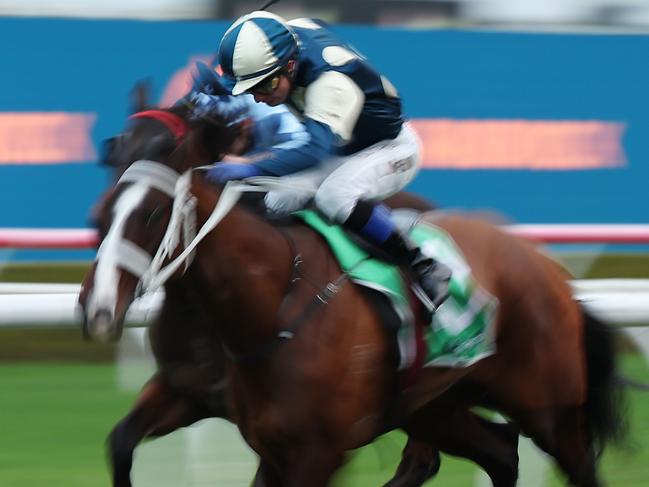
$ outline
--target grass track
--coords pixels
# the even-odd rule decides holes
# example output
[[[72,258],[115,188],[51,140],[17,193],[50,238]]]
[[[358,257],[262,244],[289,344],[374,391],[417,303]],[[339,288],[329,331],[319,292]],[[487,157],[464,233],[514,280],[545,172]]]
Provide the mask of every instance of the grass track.
[[[103,450],[105,436],[115,422],[128,410],[135,393],[117,390],[115,368],[112,364],[0,363],[0,487],[84,487],[109,485]],[[603,472],[610,487],[645,487],[649,478],[649,393],[630,392],[632,437],[628,451],[611,451],[605,458]],[[336,480],[336,487],[380,485],[392,474],[404,441],[402,434],[394,433],[383,437],[372,445],[352,455],[350,463]],[[476,468],[463,461],[445,458],[439,480],[430,484],[451,487],[472,486]],[[649,369],[639,356],[625,358],[625,372],[636,378],[649,377]],[[178,459],[154,456],[151,461],[159,460],[162,467],[173,470]],[[547,487],[564,485],[555,475],[546,483]],[[173,442],[173,439],[163,439],[158,442]],[[202,483],[191,483],[196,486],[211,485]],[[221,482],[217,485],[235,485]],[[157,483],[152,485],[175,485]]]

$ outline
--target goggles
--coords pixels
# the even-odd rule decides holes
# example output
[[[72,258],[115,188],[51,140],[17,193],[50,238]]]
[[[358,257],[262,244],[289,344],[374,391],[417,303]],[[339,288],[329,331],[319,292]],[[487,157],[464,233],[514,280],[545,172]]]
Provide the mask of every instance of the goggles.
[[[256,85],[252,87],[249,91],[252,93],[265,94],[269,94],[273,92],[278,88],[283,72],[279,72],[265,79]]]

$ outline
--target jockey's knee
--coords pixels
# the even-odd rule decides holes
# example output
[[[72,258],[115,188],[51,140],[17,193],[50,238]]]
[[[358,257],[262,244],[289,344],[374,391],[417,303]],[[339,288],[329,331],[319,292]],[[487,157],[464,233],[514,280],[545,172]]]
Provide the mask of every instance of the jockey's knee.
[[[271,191],[265,196],[264,201],[267,211],[271,214],[279,216],[286,215],[304,208],[308,203],[310,198],[307,196],[287,192]]]
[[[330,220],[337,223],[342,224],[348,219],[354,208],[358,199],[355,195],[349,195],[341,191],[323,191],[321,187],[316,193],[314,202],[319,211],[325,215]]]

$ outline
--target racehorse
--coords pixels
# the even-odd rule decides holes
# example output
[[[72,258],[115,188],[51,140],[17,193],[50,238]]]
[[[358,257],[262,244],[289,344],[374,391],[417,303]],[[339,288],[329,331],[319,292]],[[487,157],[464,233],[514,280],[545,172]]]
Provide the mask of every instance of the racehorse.
[[[180,286],[169,285],[160,318],[150,329],[152,347],[159,366],[159,372],[149,380],[134,408],[113,430],[109,439],[110,458],[115,485],[130,485],[130,473],[134,448],[143,438],[161,436],[206,417],[228,417],[225,405],[222,349],[206,339],[204,319],[196,310]],[[433,434],[437,436],[436,445],[424,444],[411,437],[404,449],[402,460],[395,476],[387,485],[395,487],[421,485],[438,471],[440,464],[439,450],[473,460],[481,466],[493,480],[495,485],[509,486],[514,484],[517,477],[517,455],[518,429],[515,425],[494,423],[481,418],[453,400],[451,391],[436,403],[453,412]],[[154,128],[141,140],[128,132],[108,141],[102,162],[112,168],[117,179],[133,160],[123,156],[137,153],[140,158],[160,158],[165,146],[171,157],[176,150],[174,139],[164,141],[165,130],[175,135],[182,123],[167,116],[152,124]],[[410,193],[399,193],[387,199],[386,204],[395,207],[406,207],[424,212],[433,208],[426,200]],[[148,88],[140,83],[134,91],[134,113],[148,109]],[[93,273],[89,273],[80,298],[82,305],[92,287]],[[208,155],[203,147],[189,152],[211,160],[219,154]],[[106,204],[109,193],[101,198],[93,213],[99,213]],[[136,143],[146,146],[145,152],[135,151],[126,145]],[[192,142],[197,143],[206,137],[193,137]],[[192,111],[175,109],[186,116]]]
[[[168,282],[167,289],[179,286],[188,294],[209,323],[207,332],[228,350],[228,409],[248,442],[261,456],[259,481],[266,485],[324,485],[342,461],[345,450],[362,445],[389,428],[402,426],[412,437],[435,444],[435,435],[446,417],[438,417],[440,394],[457,383],[478,394],[467,399],[466,406],[484,397],[520,423],[526,433],[554,457],[575,485],[596,486],[594,446],[602,444],[618,430],[611,386],[614,365],[609,333],[574,302],[564,276],[555,264],[529,245],[481,221],[453,215],[425,217],[447,231],[463,251],[479,283],[501,301],[496,324],[498,352],[467,369],[425,369],[398,408],[392,408],[396,378],[388,340],[367,295],[351,285],[343,286],[333,299],[307,319],[290,340],[276,340],[283,324],[299,318],[320,288],[340,277],[340,270],[325,244],[309,229],[299,225],[280,228],[238,204],[195,248],[194,260],[183,275],[177,271]],[[117,334],[148,260],[135,245],[154,255],[170,221],[172,196],[153,181],[171,176],[160,161],[152,164],[139,164],[129,179],[118,183],[102,217],[104,240],[92,273],[103,275],[99,286],[92,275],[86,280],[84,304],[88,332],[101,329]],[[199,226],[208,219],[222,192],[196,174],[188,180]],[[177,148],[162,158],[166,168],[175,167],[177,173],[195,165],[191,150]],[[290,286],[299,250],[302,278]],[[132,128],[130,136],[142,136],[144,123]],[[170,249],[173,255],[181,252],[181,245]],[[140,157],[134,149],[127,157]]]

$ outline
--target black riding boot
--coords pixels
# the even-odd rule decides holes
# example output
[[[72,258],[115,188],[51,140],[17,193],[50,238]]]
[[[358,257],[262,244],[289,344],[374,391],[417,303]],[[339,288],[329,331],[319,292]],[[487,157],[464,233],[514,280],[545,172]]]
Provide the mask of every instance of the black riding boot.
[[[445,265],[428,256],[424,255],[419,247],[408,241],[397,231],[394,231],[380,247],[387,254],[395,260],[395,263],[409,267],[413,278],[424,292],[426,296],[432,303],[432,312],[448,297],[448,287],[451,275],[450,269]]]
[[[365,201],[359,201],[344,226],[380,249],[388,260],[398,265],[405,266],[411,270],[411,276],[426,296],[419,296],[425,301],[429,299],[430,303],[425,303],[432,312],[448,297],[448,288],[451,272],[447,266],[423,254],[419,247],[407,241],[392,222],[390,210],[386,206]]]

